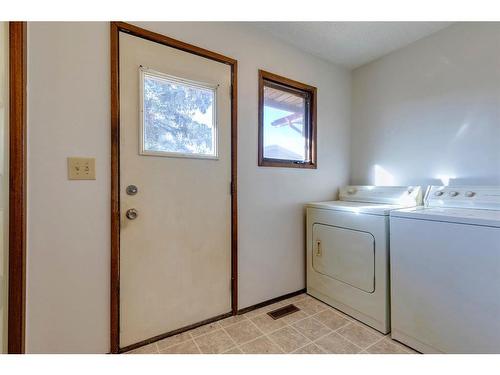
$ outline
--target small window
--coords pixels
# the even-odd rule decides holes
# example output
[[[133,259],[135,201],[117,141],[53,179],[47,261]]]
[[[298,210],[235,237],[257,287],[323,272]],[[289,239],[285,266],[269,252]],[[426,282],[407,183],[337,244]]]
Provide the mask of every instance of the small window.
[[[274,74],[259,70],[259,148],[258,152],[259,158],[259,166],[305,168],[316,168],[316,88]]]
[[[145,155],[217,159],[217,154],[216,86],[167,75],[140,67],[141,103],[140,155]]]

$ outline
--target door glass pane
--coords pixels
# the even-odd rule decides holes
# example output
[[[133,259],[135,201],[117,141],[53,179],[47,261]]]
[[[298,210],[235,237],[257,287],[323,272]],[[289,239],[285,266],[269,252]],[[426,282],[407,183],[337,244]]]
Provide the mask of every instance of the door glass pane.
[[[306,117],[306,101],[304,96],[299,94],[295,94],[289,91],[280,89],[276,87],[264,86],[263,130],[264,158],[305,162],[307,161],[307,144],[306,125],[305,121]]]
[[[147,154],[173,156],[204,157],[213,158],[217,157],[216,113],[216,87],[200,83],[185,80],[149,71],[142,71],[143,94],[142,99],[142,141],[141,154]]]

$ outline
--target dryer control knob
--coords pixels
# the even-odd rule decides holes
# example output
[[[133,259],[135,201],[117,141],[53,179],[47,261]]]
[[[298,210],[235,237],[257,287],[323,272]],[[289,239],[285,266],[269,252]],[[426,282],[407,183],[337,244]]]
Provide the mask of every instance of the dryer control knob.
[[[465,193],[466,197],[473,197],[477,194],[475,192],[469,191]]]
[[[437,191],[433,194],[438,197],[443,195],[445,193],[442,191]]]
[[[455,191],[451,191],[450,193],[449,191],[449,196],[454,197],[460,194],[458,193],[460,192]]]

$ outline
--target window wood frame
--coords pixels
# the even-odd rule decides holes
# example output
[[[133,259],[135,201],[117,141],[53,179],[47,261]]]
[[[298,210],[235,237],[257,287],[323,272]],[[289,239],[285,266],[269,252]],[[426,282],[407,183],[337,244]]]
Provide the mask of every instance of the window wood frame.
[[[258,105],[258,166],[271,167],[300,168],[313,169],[317,169],[317,88],[297,81],[268,72],[263,70],[259,70]],[[306,105],[306,111],[307,121],[305,131],[307,137],[308,147],[308,156],[309,161],[305,162],[264,158],[264,88],[267,82],[279,85],[279,90],[288,91],[294,94],[301,94],[309,97],[309,105]]]

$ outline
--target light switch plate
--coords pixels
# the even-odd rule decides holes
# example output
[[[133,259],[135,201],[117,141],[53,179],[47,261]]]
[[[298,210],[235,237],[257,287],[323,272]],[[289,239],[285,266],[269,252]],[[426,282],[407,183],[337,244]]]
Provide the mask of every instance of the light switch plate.
[[[95,158],[68,157],[68,180],[95,180]]]

